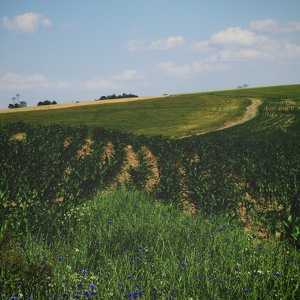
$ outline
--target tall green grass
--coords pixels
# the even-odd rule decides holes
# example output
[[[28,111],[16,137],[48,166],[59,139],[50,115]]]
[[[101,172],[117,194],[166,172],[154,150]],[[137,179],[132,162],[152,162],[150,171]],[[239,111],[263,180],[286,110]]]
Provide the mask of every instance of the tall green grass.
[[[11,238],[0,244],[1,269],[0,274],[0,292],[2,299],[134,299],[296,299],[300,296],[298,286],[300,257],[298,252],[285,244],[266,244],[261,240],[254,240],[228,218],[226,214],[217,215],[212,213],[207,216],[198,215],[197,217],[185,214],[172,205],[163,205],[151,199],[147,194],[133,190],[119,190],[99,195],[92,200],[66,213],[62,219],[52,219],[56,224],[56,230],[52,232],[42,231],[25,236],[19,245],[15,244]]]

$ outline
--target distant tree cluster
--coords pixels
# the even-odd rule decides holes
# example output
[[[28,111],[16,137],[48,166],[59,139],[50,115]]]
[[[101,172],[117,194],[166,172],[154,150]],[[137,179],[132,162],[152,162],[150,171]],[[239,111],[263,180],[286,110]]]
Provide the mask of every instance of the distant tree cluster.
[[[122,95],[118,95],[114,94],[106,96],[102,96],[98,99],[101,100],[109,100],[113,99],[128,98],[138,97],[139,96],[130,93],[130,94],[123,93]]]
[[[20,101],[19,103],[11,104],[8,105],[8,108],[12,109],[15,108],[20,108],[27,107],[27,103],[24,101]]]
[[[17,108],[22,108],[27,106],[27,103],[24,101],[19,101],[20,95],[21,94],[16,94],[16,96],[12,98],[13,103],[8,105],[9,110],[10,109]]]
[[[52,101],[52,102],[49,100],[44,100],[46,101],[41,102],[43,101],[38,102],[37,106],[50,105],[54,105],[58,103],[56,101]]]
[[[249,84],[245,84],[241,86],[236,87],[239,88],[246,88],[250,85]]]

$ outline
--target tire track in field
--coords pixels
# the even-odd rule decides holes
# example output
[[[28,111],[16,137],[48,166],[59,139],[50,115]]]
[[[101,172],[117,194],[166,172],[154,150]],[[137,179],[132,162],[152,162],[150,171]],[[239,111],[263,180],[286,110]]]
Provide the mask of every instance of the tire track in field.
[[[197,135],[202,135],[207,133],[221,130],[238,125],[250,120],[251,119],[255,117],[257,110],[258,106],[261,104],[261,100],[256,98],[251,98],[249,99],[253,102],[252,103],[249,107],[248,105],[245,115],[240,119],[235,121],[230,121],[225,125],[217,129],[210,130],[203,132],[198,133],[196,134],[179,137],[180,139]]]

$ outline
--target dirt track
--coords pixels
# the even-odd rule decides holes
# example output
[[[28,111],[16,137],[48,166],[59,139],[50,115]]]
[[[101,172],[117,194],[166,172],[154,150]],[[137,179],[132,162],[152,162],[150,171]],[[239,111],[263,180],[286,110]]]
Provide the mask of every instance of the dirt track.
[[[256,114],[258,106],[262,103],[261,102],[259,99],[251,98],[252,103],[247,109],[245,114],[241,119],[229,121],[223,126],[217,129],[207,131],[191,135],[185,136],[180,137],[180,138],[184,138],[196,135],[202,135],[211,132],[221,130],[238,125],[243,123],[253,118]]]

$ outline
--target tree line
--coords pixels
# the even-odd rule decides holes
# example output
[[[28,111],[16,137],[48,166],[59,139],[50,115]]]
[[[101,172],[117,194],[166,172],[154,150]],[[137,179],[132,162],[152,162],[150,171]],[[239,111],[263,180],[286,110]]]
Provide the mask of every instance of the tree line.
[[[118,95],[114,94],[106,96],[102,96],[97,100],[109,100],[113,99],[128,98],[138,97],[139,96],[130,93],[130,94],[123,93],[122,95]]]

